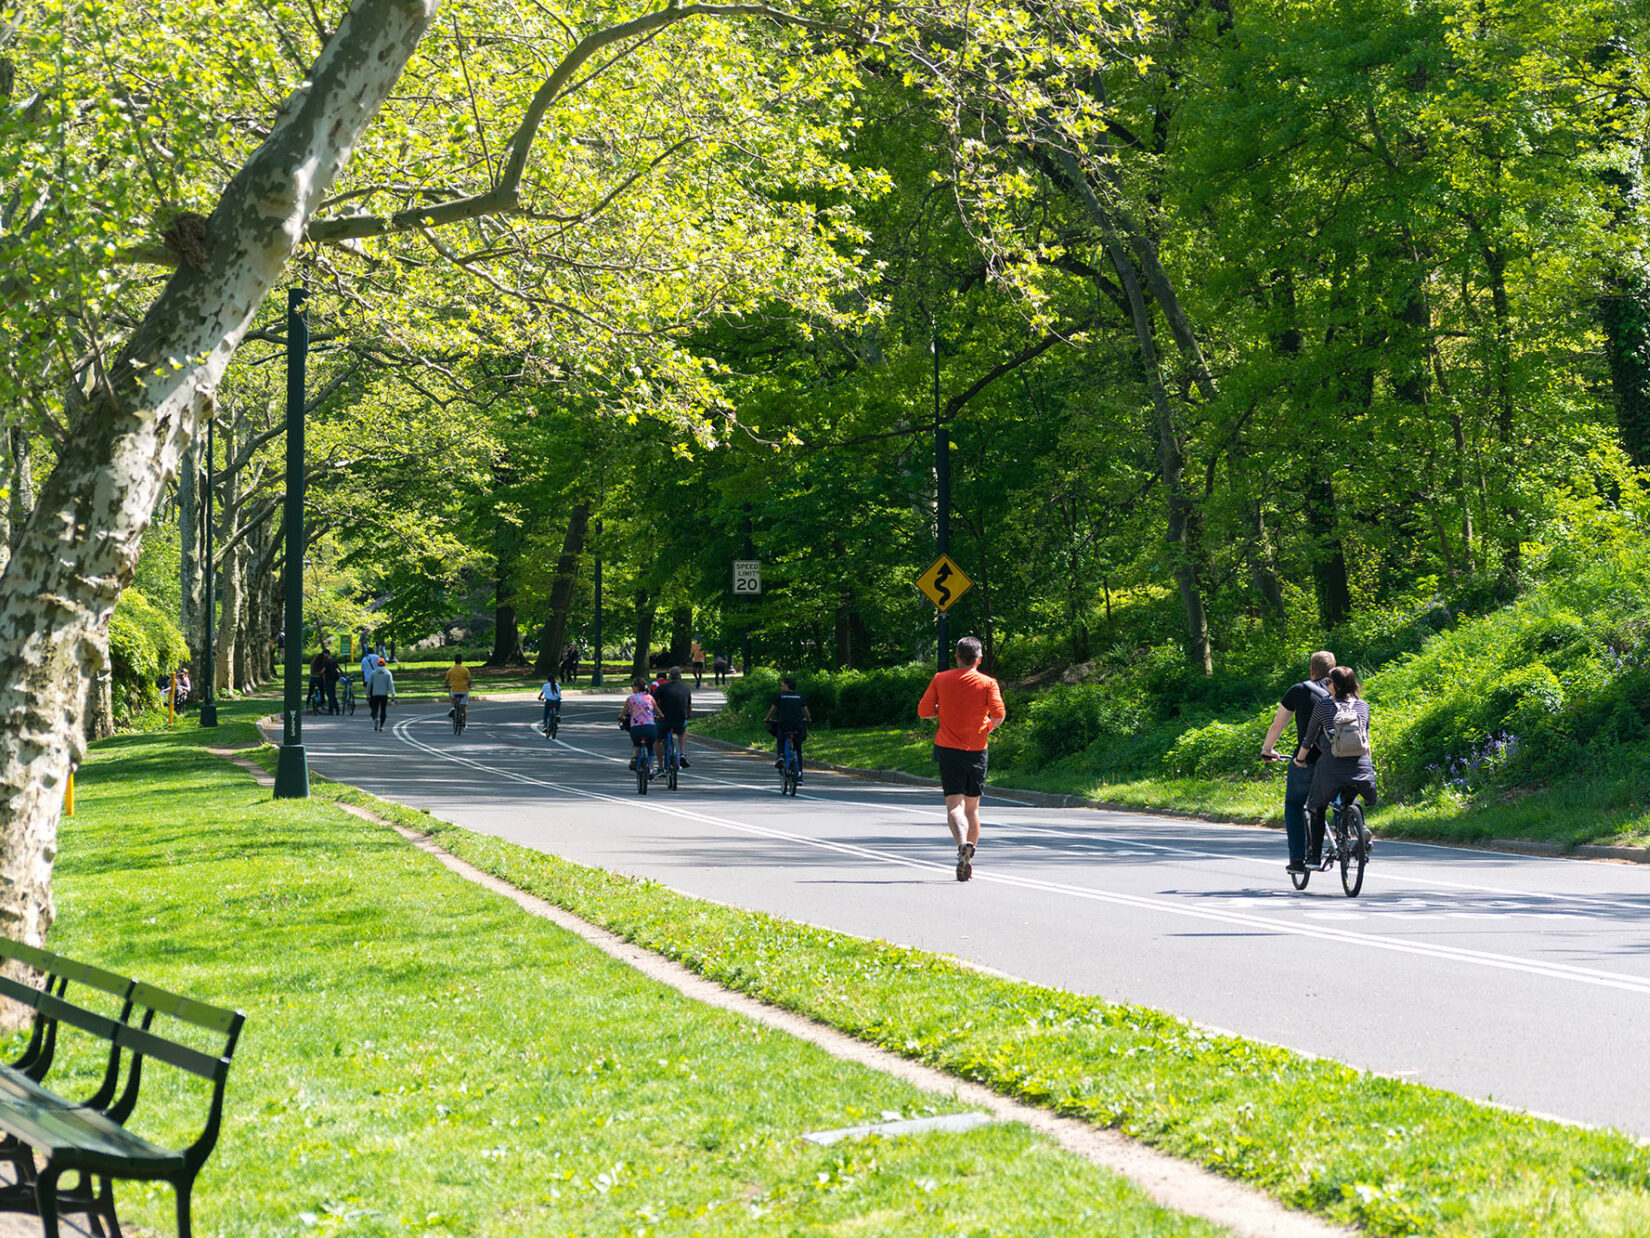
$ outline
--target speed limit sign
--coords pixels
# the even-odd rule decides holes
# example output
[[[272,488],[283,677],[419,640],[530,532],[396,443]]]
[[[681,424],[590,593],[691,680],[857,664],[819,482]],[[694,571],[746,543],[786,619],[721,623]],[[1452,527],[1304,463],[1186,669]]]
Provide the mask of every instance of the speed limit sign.
[[[733,564],[733,591],[736,596],[752,596],[761,594],[760,560],[735,560]]]

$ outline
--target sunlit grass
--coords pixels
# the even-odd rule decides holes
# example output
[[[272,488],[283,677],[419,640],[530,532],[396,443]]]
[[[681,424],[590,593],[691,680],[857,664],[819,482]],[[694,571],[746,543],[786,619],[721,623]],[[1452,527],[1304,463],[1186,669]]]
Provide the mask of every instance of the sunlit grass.
[[[689,1001],[445,869],[386,829],[345,815],[322,794],[309,801],[279,801],[201,745],[257,742],[251,725],[267,702],[226,703],[220,728],[122,737],[97,746],[81,774],[79,814],[65,822],[55,888],[59,912],[48,946],[249,1014],[230,1079],[226,1130],[195,1192],[198,1233],[226,1235],[460,1235],[1072,1232],[1201,1235],[1218,1231],[1153,1207],[1130,1185],[1011,1125],[821,1148],[797,1139],[804,1132],[958,1107],[752,1023]],[[148,1073],[138,1129],[176,1140],[204,1110],[177,1095],[157,1069]],[[119,1187],[127,1220],[172,1233],[170,1190]]]

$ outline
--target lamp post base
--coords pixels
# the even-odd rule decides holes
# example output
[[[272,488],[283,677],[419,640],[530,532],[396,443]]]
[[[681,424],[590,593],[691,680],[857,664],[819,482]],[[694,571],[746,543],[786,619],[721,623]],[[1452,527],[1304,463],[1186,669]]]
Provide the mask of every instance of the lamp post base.
[[[310,794],[306,752],[302,745],[282,745],[279,750],[274,790],[274,798],[308,798]]]
[[[200,708],[199,723],[200,727],[214,727],[218,725],[217,708],[215,702],[203,702]]]

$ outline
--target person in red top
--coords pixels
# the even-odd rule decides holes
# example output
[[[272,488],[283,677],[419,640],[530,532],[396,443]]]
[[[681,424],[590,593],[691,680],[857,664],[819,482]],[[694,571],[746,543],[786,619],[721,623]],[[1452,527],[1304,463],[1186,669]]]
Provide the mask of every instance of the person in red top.
[[[1007,717],[998,681],[977,670],[983,651],[979,639],[965,636],[955,644],[957,669],[936,673],[918,705],[919,717],[939,719],[934,752],[939,766],[947,813],[947,824],[957,845],[956,879],[969,881],[980,832],[979,806],[986,774],[988,737]]]

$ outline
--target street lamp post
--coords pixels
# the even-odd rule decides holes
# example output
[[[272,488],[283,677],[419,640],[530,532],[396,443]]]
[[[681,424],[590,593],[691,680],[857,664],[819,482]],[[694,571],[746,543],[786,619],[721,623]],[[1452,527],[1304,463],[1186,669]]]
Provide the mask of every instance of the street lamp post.
[[[941,418],[940,385],[940,359],[936,330],[931,332],[931,351],[933,359],[933,392],[936,493],[936,527],[938,554],[945,557],[949,552],[949,521],[951,501],[950,454],[950,435]],[[940,672],[948,669],[951,663],[948,613],[944,610],[936,610],[937,665]]]
[[[214,694],[215,664],[214,597],[213,496],[214,416],[207,421],[207,445],[205,479],[205,517],[203,523],[205,576],[204,589],[204,609],[205,631],[203,679],[204,683],[199,722],[200,727],[216,727],[218,720]]]
[[[603,687],[603,644],[602,621],[603,611],[602,588],[602,566],[601,547],[603,528],[603,521],[598,517],[595,523],[594,570],[593,576],[594,592],[594,662],[591,682],[593,687]]]
[[[309,790],[307,759],[301,736],[303,655],[304,475],[304,422],[305,370],[309,337],[308,327],[302,311],[306,293],[302,288],[288,289],[287,333],[286,490],[284,499],[285,575],[285,665],[283,739],[279,752],[274,791],[276,798],[308,798]]]

